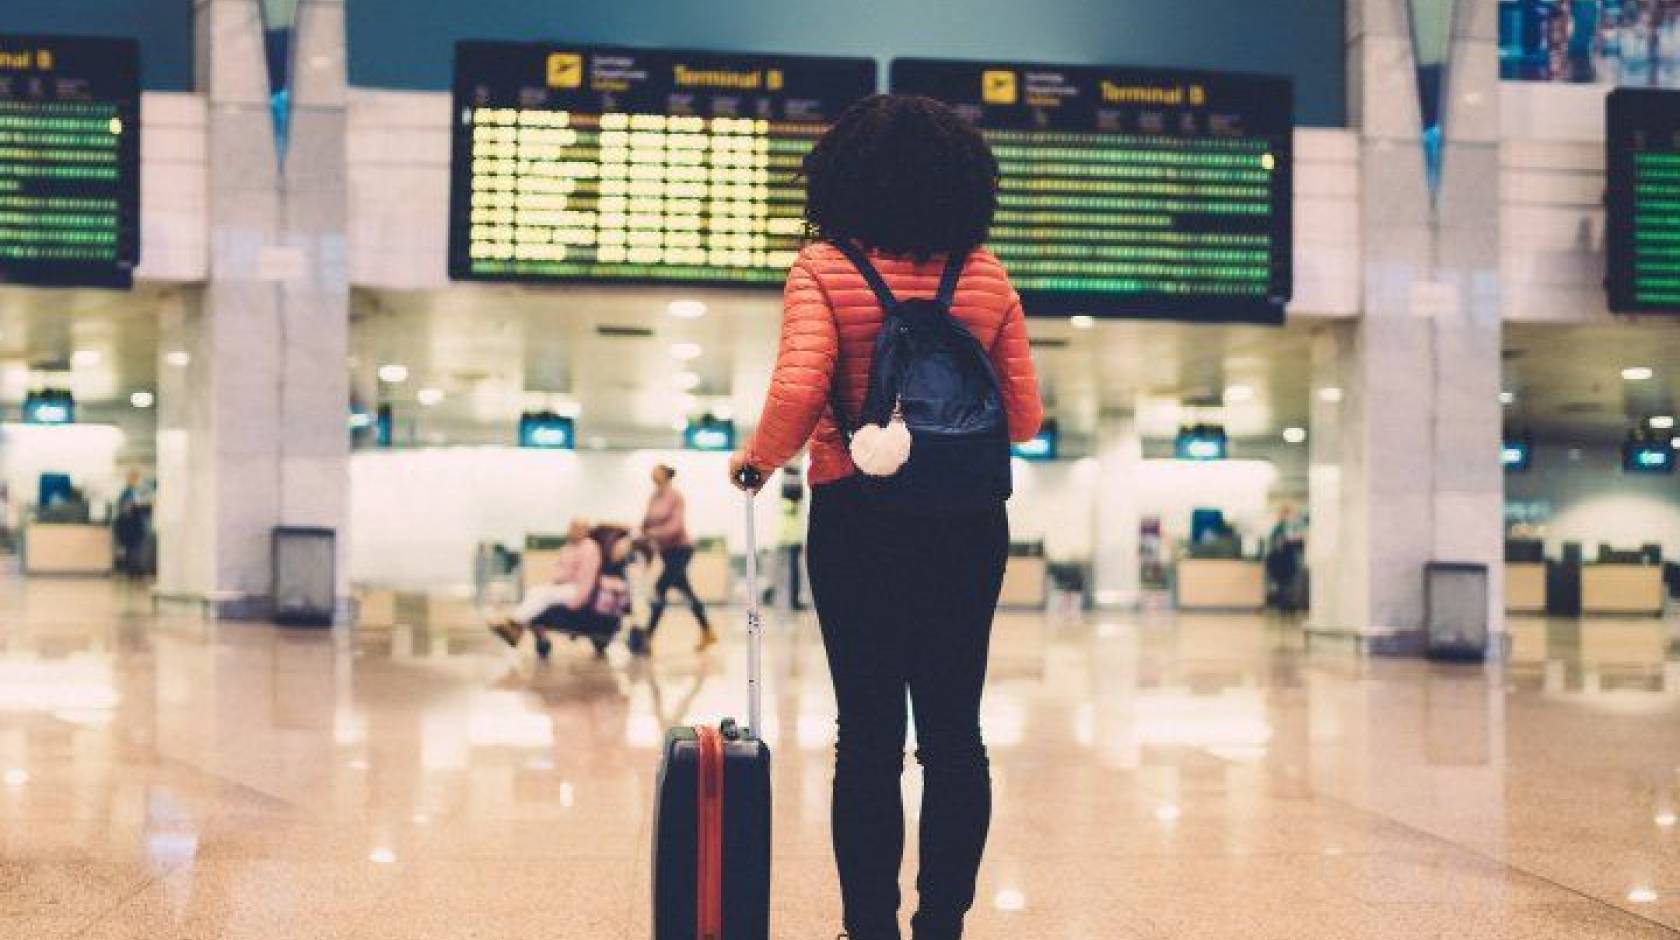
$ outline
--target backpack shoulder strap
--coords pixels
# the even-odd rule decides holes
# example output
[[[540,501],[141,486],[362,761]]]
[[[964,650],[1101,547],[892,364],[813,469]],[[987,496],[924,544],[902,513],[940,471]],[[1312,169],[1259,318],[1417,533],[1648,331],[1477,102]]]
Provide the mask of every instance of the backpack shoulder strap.
[[[837,240],[831,243],[855,266],[875,294],[884,311],[889,311],[897,304],[897,300],[880,274],[863,251],[849,241]]]
[[[941,306],[949,310],[953,303],[957,286],[968,259],[966,254],[961,255],[953,253],[948,260],[942,276],[936,299]]]

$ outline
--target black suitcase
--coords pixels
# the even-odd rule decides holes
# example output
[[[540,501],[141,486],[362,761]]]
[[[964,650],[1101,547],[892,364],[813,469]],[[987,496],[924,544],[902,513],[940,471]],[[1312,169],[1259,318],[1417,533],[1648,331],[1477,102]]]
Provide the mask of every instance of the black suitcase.
[[[769,940],[771,817],[770,752],[759,738],[761,617],[756,587],[757,571],[751,496],[747,500],[747,609],[749,664],[749,723],[744,729],[728,718],[718,726],[680,727],[669,731],[657,780],[653,836],[653,940]]]

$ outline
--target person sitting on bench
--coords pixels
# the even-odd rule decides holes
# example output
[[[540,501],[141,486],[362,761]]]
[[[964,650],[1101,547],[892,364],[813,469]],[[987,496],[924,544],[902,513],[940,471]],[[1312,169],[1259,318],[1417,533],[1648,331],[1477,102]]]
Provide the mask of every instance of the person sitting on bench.
[[[592,536],[588,521],[575,518],[570,524],[567,542],[557,555],[551,582],[528,587],[524,598],[511,615],[491,625],[491,630],[511,646],[517,646],[527,627],[534,633],[537,653],[546,658],[551,648],[544,625],[538,622],[539,618],[550,626],[562,627],[575,623],[581,628],[591,613],[590,609],[603,561],[600,546]]]

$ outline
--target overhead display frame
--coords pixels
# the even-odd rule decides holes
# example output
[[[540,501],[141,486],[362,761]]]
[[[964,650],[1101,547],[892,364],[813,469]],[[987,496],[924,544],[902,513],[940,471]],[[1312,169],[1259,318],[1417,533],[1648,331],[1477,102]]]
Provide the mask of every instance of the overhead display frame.
[[[1607,96],[1606,171],[1606,283],[1609,309],[1619,313],[1680,313],[1680,90],[1617,88]]]
[[[984,132],[999,160],[1002,176],[999,210],[988,246],[1005,263],[1031,314],[1072,314],[1212,321],[1281,322],[1292,292],[1293,86],[1288,78],[1213,72],[915,59],[897,59],[891,64],[892,91],[929,96],[950,103]]]
[[[803,188],[797,176],[804,155],[843,108],[877,90],[877,68],[874,60],[585,46],[574,44],[465,41],[456,46],[448,274],[455,280],[743,286],[780,286],[803,241]]]
[[[129,288],[140,253],[139,195],[140,53],[137,41],[113,38],[16,36],[0,35],[0,284]]]

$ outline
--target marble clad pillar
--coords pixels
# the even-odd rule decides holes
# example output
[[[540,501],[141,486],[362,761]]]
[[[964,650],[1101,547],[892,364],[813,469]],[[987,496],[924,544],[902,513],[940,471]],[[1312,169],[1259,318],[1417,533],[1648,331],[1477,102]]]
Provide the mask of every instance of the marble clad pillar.
[[[1502,431],[1499,283],[1499,101],[1495,4],[1484,0],[1348,0],[1349,119],[1360,134],[1364,313],[1355,324],[1325,328],[1316,341],[1315,386],[1340,388],[1340,401],[1314,400],[1311,556],[1321,564],[1314,572],[1314,628],[1360,636],[1376,647],[1414,648],[1424,621],[1423,565],[1430,560],[1486,563],[1490,570],[1490,623],[1502,629],[1503,479],[1498,455]],[[1442,175],[1438,194],[1428,185],[1409,3],[1440,3],[1435,15],[1451,16],[1441,140]]]
[[[338,530],[340,595],[346,594],[348,470],[348,288],[346,196],[346,65],[343,0],[299,0],[296,25],[289,143],[283,164],[276,149],[259,0],[195,0],[199,90],[207,102],[210,274],[199,304],[164,329],[159,455],[160,488],[175,505],[160,507],[160,595],[206,601],[220,616],[264,618],[271,606],[271,528],[280,525],[323,526]]]
[[[1093,597],[1097,605],[1103,607],[1127,607],[1136,605],[1140,597],[1138,480],[1143,459],[1141,438],[1132,415],[1104,414],[1099,418],[1096,441],[1096,456],[1099,471],[1093,527]]]

